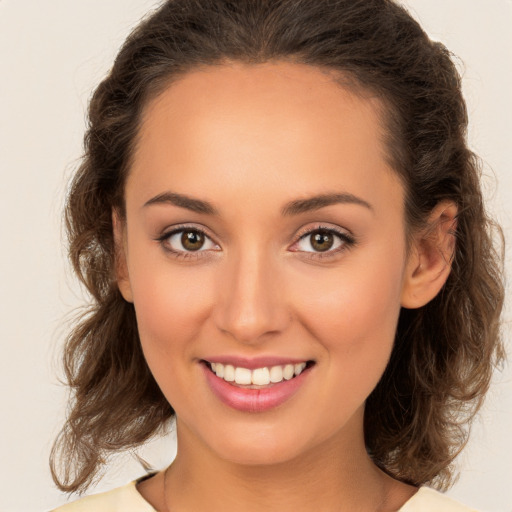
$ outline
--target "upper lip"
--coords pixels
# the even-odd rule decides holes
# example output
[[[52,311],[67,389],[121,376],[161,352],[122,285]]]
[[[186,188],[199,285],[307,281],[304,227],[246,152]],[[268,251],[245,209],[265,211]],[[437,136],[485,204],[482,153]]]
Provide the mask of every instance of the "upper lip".
[[[283,366],[287,364],[299,364],[310,360],[306,358],[296,358],[272,356],[262,356],[253,358],[249,358],[232,355],[227,355],[223,356],[215,356],[204,358],[204,361],[211,363],[220,363],[225,365],[228,364],[236,367],[240,367],[249,369],[253,369],[276,366]]]

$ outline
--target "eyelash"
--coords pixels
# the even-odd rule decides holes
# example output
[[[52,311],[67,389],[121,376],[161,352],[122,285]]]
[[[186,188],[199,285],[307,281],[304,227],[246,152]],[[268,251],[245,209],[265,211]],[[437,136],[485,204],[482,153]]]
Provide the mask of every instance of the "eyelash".
[[[292,252],[302,252],[307,258],[320,260],[326,258],[330,258],[355,246],[357,240],[346,232],[328,226],[318,225],[313,228],[309,228],[297,236],[297,240],[293,242],[292,247],[313,234],[317,232],[325,232],[333,235],[339,239],[341,243],[339,247],[333,250],[328,250],[324,252],[318,251],[304,251],[292,250]],[[170,248],[167,242],[173,236],[180,233],[189,232],[194,232],[202,235],[217,246],[210,236],[202,229],[194,226],[180,225],[164,233],[156,239],[162,246],[164,250],[172,254],[174,258],[187,260],[205,257],[202,253],[208,252],[208,250],[186,251],[177,250]]]
[[[302,252],[305,257],[315,260],[320,260],[328,258],[332,258],[352,248],[356,245],[356,239],[350,234],[345,231],[339,230],[335,228],[323,225],[319,225],[312,228],[308,228],[304,231],[299,233],[297,240],[291,246],[295,246],[301,241],[306,239],[316,232],[324,232],[335,236],[341,241],[340,246],[333,250],[328,250],[323,252],[319,251],[292,251],[295,252]]]
[[[186,225],[180,225],[164,233],[156,239],[161,245],[166,252],[170,253],[177,259],[189,260],[192,259],[198,259],[204,257],[202,253],[206,252],[205,250],[191,251],[178,251],[171,248],[167,243],[171,237],[177,234],[187,232],[194,232],[202,235],[214,243],[211,237],[202,229],[194,226]]]

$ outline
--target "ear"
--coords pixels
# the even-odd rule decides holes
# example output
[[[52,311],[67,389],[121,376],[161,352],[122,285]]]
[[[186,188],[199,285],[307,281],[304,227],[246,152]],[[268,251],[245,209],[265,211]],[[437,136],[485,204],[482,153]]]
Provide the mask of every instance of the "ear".
[[[112,220],[115,250],[115,273],[118,287],[124,299],[128,302],[133,302],[133,298],[128,269],[127,260],[126,226],[126,224],[117,210],[112,210]]]
[[[423,306],[432,300],[439,292],[449,276],[455,249],[455,239],[457,220],[457,207],[452,201],[443,201],[436,206],[429,217],[427,227],[416,235],[407,262],[402,288],[401,303],[403,307],[413,309]]]

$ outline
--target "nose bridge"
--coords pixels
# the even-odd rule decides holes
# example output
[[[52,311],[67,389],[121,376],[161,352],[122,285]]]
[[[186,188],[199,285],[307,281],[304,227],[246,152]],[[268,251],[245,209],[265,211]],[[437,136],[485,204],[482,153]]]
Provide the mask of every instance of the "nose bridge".
[[[254,244],[249,247],[245,247],[235,252],[227,259],[220,283],[221,290],[220,299],[216,306],[216,320],[218,328],[231,335],[240,342],[249,343],[257,342],[264,334],[276,333],[284,329],[289,316],[283,296],[283,289],[277,261],[275,257],[262,247]]]

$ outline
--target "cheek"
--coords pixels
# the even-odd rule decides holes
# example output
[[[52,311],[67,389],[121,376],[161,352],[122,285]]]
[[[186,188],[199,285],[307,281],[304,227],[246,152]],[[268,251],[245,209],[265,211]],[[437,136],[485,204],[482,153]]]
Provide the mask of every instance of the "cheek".
[[[204,282],[208,279],[208,274],[199,276],[193,270],[188,272],[183,268],[173,268],[168,263],[148,265],[146,261],[143,265],[134,265],[134,272],[131,277],[134,303],[142,349],[149,368],[160,388],[175,411],[188,411],[191,402],[190,397],[191,390],[187,385],[196,375],[197,340],[201,337],[200,329],[207,315],[208,305],[206,301],[205,287],[212,286]]]
[[[331,272],[318,272],[314,285],[309,279],[295,280],[296,286],[293,294],[297,297],[308,297],[297,307],[302,322],[323,346],[326,356],[338,371],[342,366],[344,376],[353,383],[363,379],[362,370],[374,386],[384,370],[392,349],[400,307],[400,297],[403,267],[403,257],[395,258],[392,250],[380,252],[380,256],[372,261],[365,259],[347,259],[346,265],[342,264]]]
[[[209,302],[205,290],[210,287],[211,273],[200,266],[189,268],[172,265],[162,257],[153,261],[144,260],[144,255],[140,255],[140,262],[135,252],[132,262],[132,270],[130,276],[141,343],[148,359],[157,359],[163,355],[174,354],[178,351],[187,351],[193,346],[190,342],[197,338],[201,326],[208,313]]]

